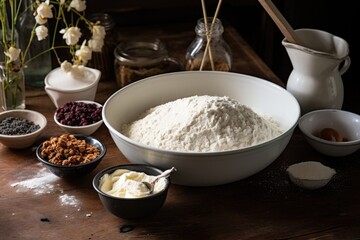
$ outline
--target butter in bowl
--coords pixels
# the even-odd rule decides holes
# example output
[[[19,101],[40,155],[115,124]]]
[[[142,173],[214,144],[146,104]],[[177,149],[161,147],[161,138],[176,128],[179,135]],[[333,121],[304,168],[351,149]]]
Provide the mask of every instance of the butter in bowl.
[[[102,203],[109,212],[118,217],[126,219],[137,219],[147,217],[156,213],[161,209],[165,202],[170,184],[170,179],[168,178],[173,169],[162,171],[161,169],[145,164],[125,164],[107,168],[96,174],[96,175],[93,179],[93,186],[97,193]],[[144,182],[152,182],[156,180],[152,192]]]

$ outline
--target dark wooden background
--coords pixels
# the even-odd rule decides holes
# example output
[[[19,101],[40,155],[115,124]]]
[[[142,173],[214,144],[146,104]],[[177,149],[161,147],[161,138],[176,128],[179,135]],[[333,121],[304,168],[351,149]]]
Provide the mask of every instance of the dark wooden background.
[[[359,51],[358,42],[355,36],[357,25],[356,1],[346,0],[341,1],[337,0],[272,0],[289,22],[295,28],[315,28],[330,32],[343,38],[348,41],[350,48],[350,55],[352,62],[349,70],[342,76],[345,89],[345,98],[355,105],[359,104],[360,100],[357,93],[357,89],[360,84],[355,71],[359,68]],[[255,51],[285,84],[292,69],[292,65],[284,48],[281,44],[283,37],[281,33],[257,0],[223,0],[219,14],[220,20],[230,22]],[[115,19],[117,25],[125,26],[164,23],[170,24],[183,21],[193,21],[195,26],[196,20],[202,17],[201,0],[183,0],[179,1],[153,0],[146,1],[142,0],[123,1],[104,0],[100,1],[87,1],[87,13],[102,12],[110,13]],[[208,16],[214,15],[218,0],[205,0]],[[350,104],[343,107],[348,110],[353,111],[359,107]]]

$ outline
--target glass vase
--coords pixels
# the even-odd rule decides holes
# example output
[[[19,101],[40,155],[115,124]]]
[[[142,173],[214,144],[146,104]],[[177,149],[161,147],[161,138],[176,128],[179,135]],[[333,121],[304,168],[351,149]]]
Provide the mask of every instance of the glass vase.
[[[25,76],[24,72],[22,68],[13,70],[15,69],[5,68],[4,64],[0,62],[0,94],[1,102],[0,100],[2,110],[25,109]]]
[[[45,76],[51,71],[52,67],[52,62],[50,50],[50,38],[48,37],[44,39],[39,41],[34,33],[33,33],[36,22],[34,16],[34,8],[35,0],[24,0],[24,11],[20,14],[18,24],[17,26],[18,30],[18,34],[20,49],[24,50],[28,48],[28,51],[26,55],[25,65],[23,70],[25,74],[26,78],[25,86],[34,87],[45,87],[44,80]],[[31,41],[30,45],[28,46],[30,39]]]

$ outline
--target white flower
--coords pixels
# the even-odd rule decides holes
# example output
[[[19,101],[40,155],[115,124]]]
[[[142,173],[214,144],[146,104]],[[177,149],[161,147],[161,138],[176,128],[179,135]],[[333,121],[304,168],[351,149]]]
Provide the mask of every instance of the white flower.
[[[93,25],[92,32],[92,38],[95,39],[104,39],[106,34],[105,28],[103,26],[99,25],[95,25],[94,27]]]
[[[37,27],[36,27],[35,31],[38,39],[40,41],[44,39],[48,36],[48,28],[42,25],[41,25]]]
[[[53,18],[53,14],[51,9],[52,7],[52,5],[49,5],[50,1],[49,0],[45,0],[47,1],[41,3],[38,7],[36,11],[38,16],[39,15],[42,18]]]
[[[88,44],[90,48],[93,52],[101,52],[102,50],[102,48],[104,44],[104,40],[100,39],[92,39],[88,41]]]
[[[92,51],[89,47],[85,45],[86,43],[86,39],[81,46],[79,50],[76,51],[76,55],[82,64],[86,65],[89,59],[90,61],[92,56]]]
[[[47,23],[47,18],[43,18],[39,15],[36,15],[35,18],[37,24],[43,24]]]
[[[85,71],[83,70],[85,70],[84,66],[80,65],[73,65],[71,70],[70,73],[73,77],[77,79],[81,79],[85,75]]]
[[[70,8],[71,7],[75,9],[80,12],[84,11],[86,8],[86,1],[84,0],[72,0],[70,4]]]
[[[70,63],[66,60],[62,62],[61,65],[61,69],[66,72],[70,72],[72,68],[72,64]]]
[[[72,64],[65,60],[66,61],[63,61],[61,65],[61,69],[65,72],[69,74],[73,77],[77,79],[84,77],[85,73],[85,69],[83,65],[75,65],[77,64],[72,65]]]
[[[65,29],[60,30],[60,34],[61,32],[63,35],[63,39],[65,39],[67,45],[73,45],[77,44],[78,41],[81,36],[80,28],[76,27],[71,27],[65,30]]]
[[[9,61],[10,62],[16,61],[19,57],[21,51],[22,50],[17,48],[11,47],[8,50],[8,52],[4,52],[5,55],[10,58]]]

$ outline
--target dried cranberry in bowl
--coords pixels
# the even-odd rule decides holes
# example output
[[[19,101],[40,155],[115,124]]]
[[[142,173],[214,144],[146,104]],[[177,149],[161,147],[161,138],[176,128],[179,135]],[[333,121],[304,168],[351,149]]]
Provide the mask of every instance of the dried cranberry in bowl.
[[[68,102],[63,105],[56,110],[56,120],[60,123],[64,125],[73,126],[84,126],[92,124],[97,122],[101,120],[102,118],[101,114],[102,110],[102,106],[97,104],[93,102],[83,101],[71,101],[73,102]]]

